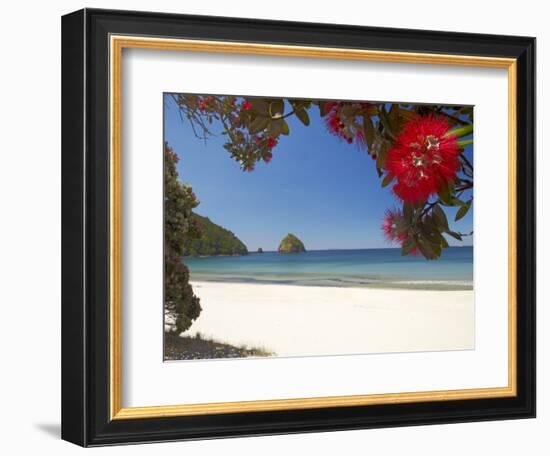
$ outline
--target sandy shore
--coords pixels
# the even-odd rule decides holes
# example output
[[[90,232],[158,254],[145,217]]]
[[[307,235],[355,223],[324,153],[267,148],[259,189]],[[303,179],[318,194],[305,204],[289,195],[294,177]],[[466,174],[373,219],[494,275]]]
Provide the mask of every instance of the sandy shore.
[[[264,348],[281,356],[344,354],[474,349],[474,291],[439,291],[388,289],[348,288],[206,282],[192,282],[195,293],[200,297],[203,311],[186,335],[194,336],[198,331],[202,335],[232,345]]]

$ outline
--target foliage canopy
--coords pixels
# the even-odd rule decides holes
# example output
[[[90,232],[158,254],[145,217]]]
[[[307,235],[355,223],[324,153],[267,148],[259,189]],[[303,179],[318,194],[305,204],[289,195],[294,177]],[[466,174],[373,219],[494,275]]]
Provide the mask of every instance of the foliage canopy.
[[[191,217],[193,209],[199,205],[198,200],[190,187],[183,184],[179,181],[176,166],[178,158],[171,148],[165,143],[164,154],[164,187],[165,191],[164,200],[164,255],[165,273],[164,300],[165,320],[170,322],[171,331],[179,334],[188,329],[201,312],[200,300],[194,293],[189,280],[189,271],[182,261],[185,240],[197,237],[199,233],[195,224]]]
[[[473,165],[464,153],[465,146],[473,143],[473,107],[395,103],[318,100],[288,98],[276,98],[173,94],[173,98],[179,109],[182,119],[189,121],[197,137],[205,140],[215,134],[214,125],[221,125],[222,133],[226,138],[224,147],[244,171],[252,172],[259,161],[270,163],[281,136],[291,134],[287,119],[294,115],[304,127],[309,126],[313,115],[319,115],[324,121],[328,132],[368,153],[372,159],[378,173],[382,187],[390,186],[402,206],[397,210],[390,211],[381,224],[388,241],[399,244],[403,255],[420,254],[429,259],[437,259],[449,245],[446,239],[453,238],[460,241],[474,233],[463,233],[453,230],[442,207],[456,209],[455,221],[462,219],[471,208],[474,198],[464,193],[473,188]]]

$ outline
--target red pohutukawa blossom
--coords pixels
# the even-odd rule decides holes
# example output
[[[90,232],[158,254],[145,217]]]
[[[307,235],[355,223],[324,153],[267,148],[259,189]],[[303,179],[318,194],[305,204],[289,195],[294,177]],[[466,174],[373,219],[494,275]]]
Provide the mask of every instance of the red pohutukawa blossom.
[[[264,146],[268,148],[270,150],[274,148],[278,143],[278,139],[267,136],[268,137],[261,135],[254,135],[253,138],[254,142],[259,146]]]
[[[242,110],[248,110],[252,109],[252,103],[251,103],[248,101],[244,101],[241,106]]]
[[[400,210],[394,209],[396,210],[387,210],[382,225],[382,230],[387,241],[390,243],[402,245],[409,238],[408,234],[404,228],[404,216]],[[418,252],[415,246],[409,253],[415,256]]]
[[[276,138],[272,138],[270,136],[267,140],[267,147],[270,149],[272,149],[277,145],[278,141]]]
[[[459,166],[459,159],[460,149],[455,136],[448,134],[450,127],[446,120],[432,115],[420,116],[409,121],[397,138],[394,146],[388,150],[385,167],[389,174],[398,180],[393,189],[394,193],[406,203],[415,203],[426,201],[431,195],[439,192],[444,185],[455,179]]]
[[[397,210],[387,210],[382,224],[382,230],[387,241],[391,243],[401,243],[407,239],[407,233],[399,229],[399,224],[403,217],[401,211]]]
[[[340,107],[344,104],[341,102],[329,102],[326,107],[327,111],[325,119],[326,124],[327,128],[331,133],[340,138],[351,144],[353,142],[353,138],[350,133],[346,130],[345,125],[342,121],[340,114]]]
[[[366,144],[366,142],[362,126],[358,127],[358,125],[362,125],[362,119],[358,124],[356,120],[365,114],[372,114],[374,107],[369,103],[347,102],[327,102],[325,105],[325,122],[328,130],[333,134],[350,144],[355,142],[360,145]]]

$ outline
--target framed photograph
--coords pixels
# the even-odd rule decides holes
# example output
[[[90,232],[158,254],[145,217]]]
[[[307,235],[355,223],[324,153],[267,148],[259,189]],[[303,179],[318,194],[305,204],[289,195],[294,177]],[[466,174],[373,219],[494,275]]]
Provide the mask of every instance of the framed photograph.
[[[535,417],[535,38],[86,9],[62,17],[63,272],[62,301],[62,438],[82,446]]]

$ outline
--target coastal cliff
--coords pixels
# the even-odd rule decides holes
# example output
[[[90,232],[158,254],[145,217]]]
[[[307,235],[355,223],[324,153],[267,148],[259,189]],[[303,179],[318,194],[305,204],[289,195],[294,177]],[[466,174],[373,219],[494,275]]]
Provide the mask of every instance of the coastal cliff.
[[[193,213],[192,212],[191,219],[199,234],[198,238],[190,238],[185,240],[184,252],[184,256],[204,256],[227,255],[248,255],[248,250],[245,244],[232,232],[216,224],[206,217]]]

